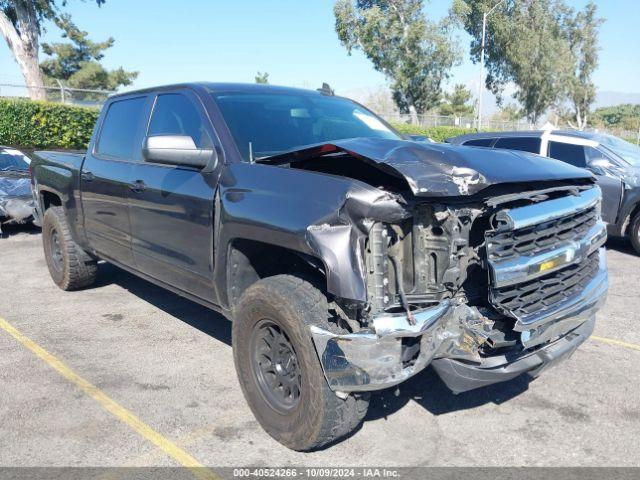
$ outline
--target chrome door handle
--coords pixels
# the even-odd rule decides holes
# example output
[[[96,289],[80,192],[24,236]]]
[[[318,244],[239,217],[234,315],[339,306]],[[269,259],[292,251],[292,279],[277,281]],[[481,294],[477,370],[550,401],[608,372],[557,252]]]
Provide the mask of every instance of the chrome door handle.
[[[83,171],[81,174],[81,178],[85,181],[89,182],[93,181],[95,177],[93,173],[89,171]]]

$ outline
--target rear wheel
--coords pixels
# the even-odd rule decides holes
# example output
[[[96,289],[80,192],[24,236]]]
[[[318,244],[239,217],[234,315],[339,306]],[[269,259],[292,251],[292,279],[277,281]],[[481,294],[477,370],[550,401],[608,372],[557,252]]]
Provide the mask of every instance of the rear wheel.
[[[631,243],[636,253],[640,255],[640,212],[637,212],[630,223],[629,232]]]
[[[360,424],[368,409],[368,396],[349,395],[346,399],[338,398],[328,386],[316,353],[308,327],[313,324],[334,330],[338,327],[328,325],[326,296],[308,282],[290,275],[279,275],[258,281],[244,292],[234,312],[232,339],[235,365],[243,393],[257,420],[272,437],[289,448],[302,451],[315,449],[347,435]]]
[[[62,207],[52,206],[45,212],[42,229],[44,252],[49,271],[54,283],[64,290],[76,290],[93,284],[96,278],[97,270],[96,261],[80,248],[72,238],[66,216]]]

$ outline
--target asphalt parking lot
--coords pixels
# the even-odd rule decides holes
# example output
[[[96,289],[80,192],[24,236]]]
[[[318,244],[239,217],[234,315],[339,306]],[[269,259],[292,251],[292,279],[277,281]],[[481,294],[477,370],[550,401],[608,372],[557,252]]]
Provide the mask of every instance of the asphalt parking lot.
[[[0,240],[0,318],[6,322],[0,332],[0,466],[174,466],[189,458],[208,466],[540,466],[640,466],[638,439],[640,420],[640,260],[624,242],[610,242],[608,254],[611,287],[606,307],[599,315],[594,338],[587,341],[572,358],[531,383],[525,378],[456,396],[452,395],[430,369],[404,384],[397,396],[390,390],[374,395],[364,426],[347,439],[321,451],[306,454],[290,451],[270,438],[257,424],[244,400],[235,375],[230,344],[230,323],[212,312],[109,265],[101,264],[98,283],[90,289],[65,294],[51,282],[43,257],[39,230],[24,227],[8,229],[9,237]]]

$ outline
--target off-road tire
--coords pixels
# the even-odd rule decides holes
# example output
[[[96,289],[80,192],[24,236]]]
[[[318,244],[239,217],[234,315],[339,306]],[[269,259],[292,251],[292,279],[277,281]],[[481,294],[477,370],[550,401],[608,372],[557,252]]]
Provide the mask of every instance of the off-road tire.
[[[260,280],[248,288],[243,294],[234,310],[232,330],[232,341],[235,366],[243,393],[257,420],[272,437],[289,448],[299,451],[314,450],[345,436],[358,427],[366,414],[369,402],[369,395],[350,395],[345,399],[340,398],[329,388],[312,341],[309,325],[318,325],[341,334],[345,330],[328,321],[327,299],[322,292],[303,279],[289,275],[278,275]],[[285,414],[278,412],[265,398],[261,390],[252,367],[251,335],[255,326],[265,319],[275,323],[284,330],[294,348],[301,376],[300,400],[293,410]]]
[[[629,228],[629,235],[631,243],[636,253],[640,256],[640,212],[637,212],[631,221]]]
[[[42,230],[44,252],[50,274],[55,284],[63,290],[69,291],[84,288],[94,283],[97,275],[97,263],[83,250],[77,244],[72,238],[66,216],[62,207],[52,206],[45,212]],[[56,234],[61,260],[56,263],[52,251],[52,245]]]

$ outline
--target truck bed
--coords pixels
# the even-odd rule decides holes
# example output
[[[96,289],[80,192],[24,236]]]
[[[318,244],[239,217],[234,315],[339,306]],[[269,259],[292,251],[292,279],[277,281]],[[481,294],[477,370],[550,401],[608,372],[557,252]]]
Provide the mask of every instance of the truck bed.
[[[44,166],[49,165],[62,167],[71,170],[79,170],[85,155],[85,153],[80,151],[35,151],[33,155],[36,158],[37,164]]]

